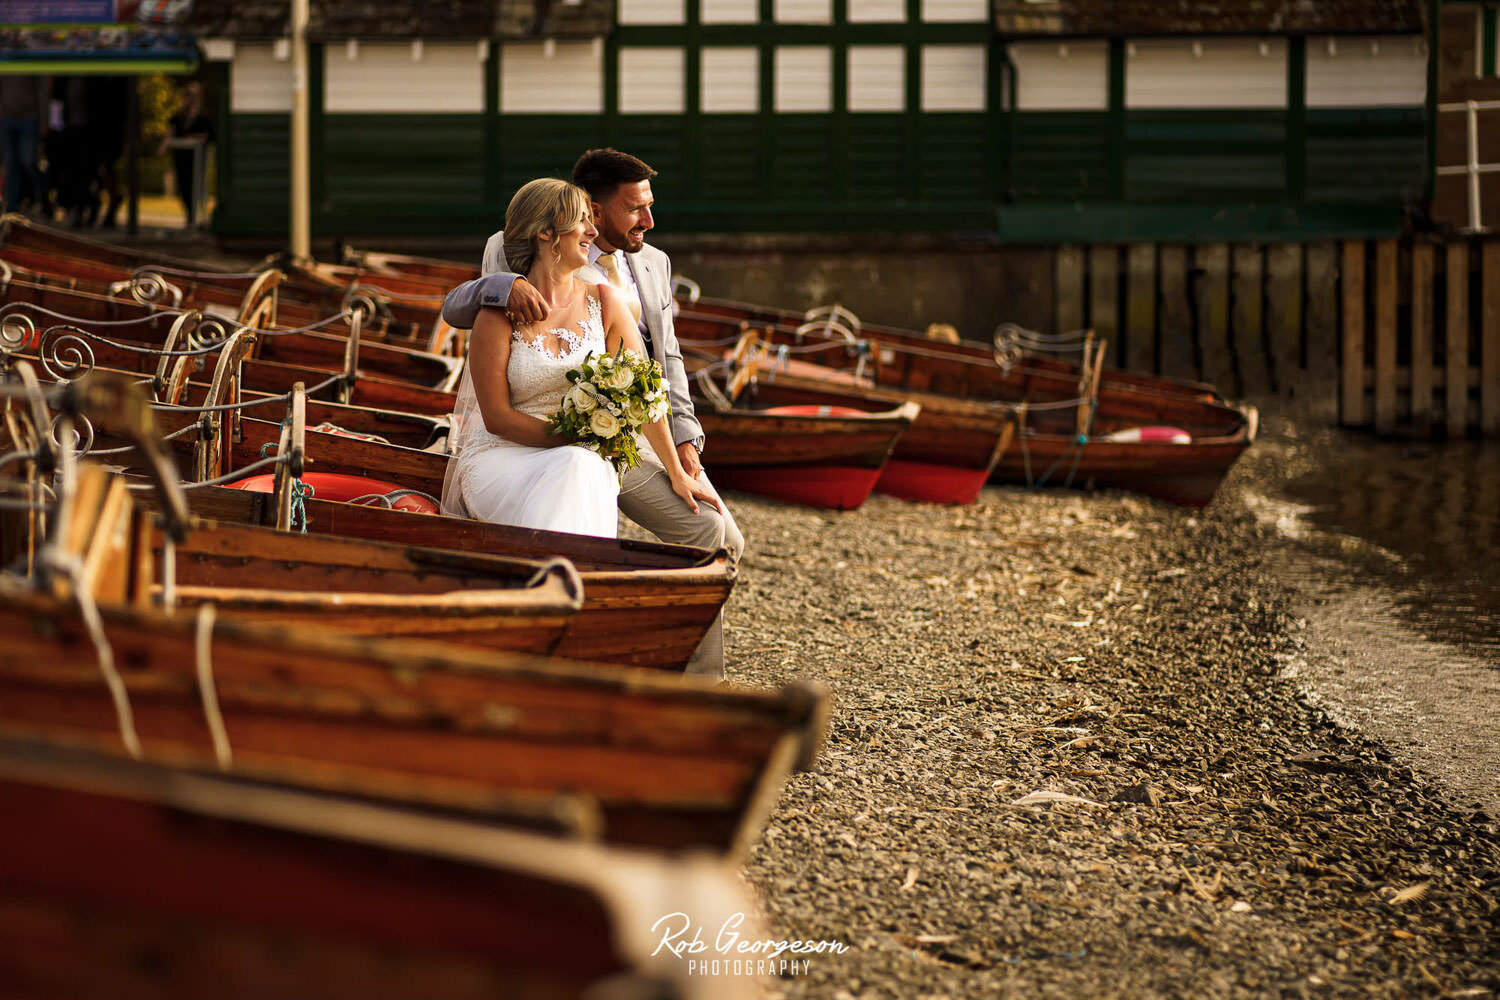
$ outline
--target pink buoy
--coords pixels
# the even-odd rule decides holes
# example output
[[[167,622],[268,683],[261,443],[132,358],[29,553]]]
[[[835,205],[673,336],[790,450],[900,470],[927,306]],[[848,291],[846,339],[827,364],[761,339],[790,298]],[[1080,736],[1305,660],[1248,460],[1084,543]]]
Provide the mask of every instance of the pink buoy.
[[[1101,440],[1123,443],[1155,443],[1188,444],[1192,443],[1191,435],[1183,429],[1167,426],[1157,426],[1153,425],[1120,430],[1103,436]]]
[[[364,506],[376,506],[377,500],[361,498],[380,498],[403,492],[404,488],[396,484],[365,477],[346,474],[313,472],[302,475],[301,481],[313,489],[312,497],[316,499],[345,502],[361,499]],[[416,493],[406,493],[391,500],[391,509],[430,514],[440,514],[440,506],[430,497]],[[227,484],[229,488],[266,493],[274,492],[274,474],[260,474]]]
[[[758,411],[765,414],[804,417],[862,417],[868,415],[867,411],[849,407],[832,405],[790,405],[774,407]]]

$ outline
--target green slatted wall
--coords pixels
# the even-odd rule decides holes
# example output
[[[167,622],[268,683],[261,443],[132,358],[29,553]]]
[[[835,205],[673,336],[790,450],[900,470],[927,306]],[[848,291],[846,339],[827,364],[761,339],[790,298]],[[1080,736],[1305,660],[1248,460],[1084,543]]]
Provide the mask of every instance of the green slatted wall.
[[[1303,109],[1294,99],[1286,111],[1124,110],[1117,86],[1108,111],[1007,111],[992,80],[986,112],[915,112],[921,82],[908,77],[906,111],[778,114],[765,110],[771,90],[762,73],[760,112],[727,114],[620,114],[614,93],[606,92],[603,114],[497,114],[499,46],[490,51],[484,114],[313,114],[315,236],[483,235],[498,226],[510,193],[533,176],[566,176],[581,149],[598,144],[619,144],[655,165],[660,225],[679,232],[794,231],[979,231],[1018,241],[1235,238],[1377,235],[1396,231],[1404,203],[1420,194],[1424,178],[1425,118],[1421,108]],[[284,235],[287,212],[288,115],[227,113],[216,229],[228,235]],[[882,30],[842,24],[796,30],[799,41],[833,38],[835,96],[844,95],[843,52],[853,42],[905,45],[912,74],[923,43],[958,39],[954,26],[903,25]],[[714,44],[756,44],[767,68],[773,29],[764,25],[732,31],[703,29]],[[623,27],[617,34],[630,44],[684,44],[682,30]],[[1000,66],[1003,41],[990,37],[990,67]],[[321,75],[315,72],[311,91],[321,99]]]

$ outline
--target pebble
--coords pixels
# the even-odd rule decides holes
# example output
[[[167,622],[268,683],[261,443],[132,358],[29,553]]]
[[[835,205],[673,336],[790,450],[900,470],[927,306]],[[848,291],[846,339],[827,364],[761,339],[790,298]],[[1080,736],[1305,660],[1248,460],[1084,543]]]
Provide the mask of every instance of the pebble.
[[[1494,995],[1500,984],[1500,832],[1491,818],[1452,806],[1420,775],[1300,700],[1280,666],[1298,640],[1284,590],[1263,565],[1264,530],[1236,497],[1232,478],[1212,507],[1191,512],[1131,495],[992,488],[965,510],[873,497],[857,512],[814,512],[736,493],[727,497],[749,543],[725,616],[729,679],[756,686],[818,680],[835,695],[829,742],[815,771],[792,776],[744,866],[773,938],[843,940],[844,955],[812,955],[806,973],[774,981],[785,999],[1040,996],[1200,997]],[[1396,907],[1386,903],[1398,889],[1424,881],[1431,890]],[[1020,807],[1008,804],[1039,791],[1067,797]]]

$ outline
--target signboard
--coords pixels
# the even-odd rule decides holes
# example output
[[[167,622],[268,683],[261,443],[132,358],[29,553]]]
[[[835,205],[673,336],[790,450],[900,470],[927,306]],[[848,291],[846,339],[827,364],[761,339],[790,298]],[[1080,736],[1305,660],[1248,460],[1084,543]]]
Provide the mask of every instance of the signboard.
[[[195,38],[180,25],[191,9],[191,0],[0,0],[0,73],[93,73],[192,72],[198,59]]]

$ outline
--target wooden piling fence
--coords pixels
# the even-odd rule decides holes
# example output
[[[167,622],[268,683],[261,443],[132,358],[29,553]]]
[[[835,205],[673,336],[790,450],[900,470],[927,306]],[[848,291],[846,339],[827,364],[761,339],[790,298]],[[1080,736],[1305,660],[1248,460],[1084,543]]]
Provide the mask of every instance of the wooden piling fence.
[[[1063,246],[1054,253],[1055,320],[1058,330],[1089,326],[1111,342],[1111,361],[1124,367],[1211,382],[1228,396],[1295,401],[1316,414],[1348,426],[1368,426],[1383,434],[1500,436],[1500,239],[1406,237],[1288,244],[1164,244]]]

